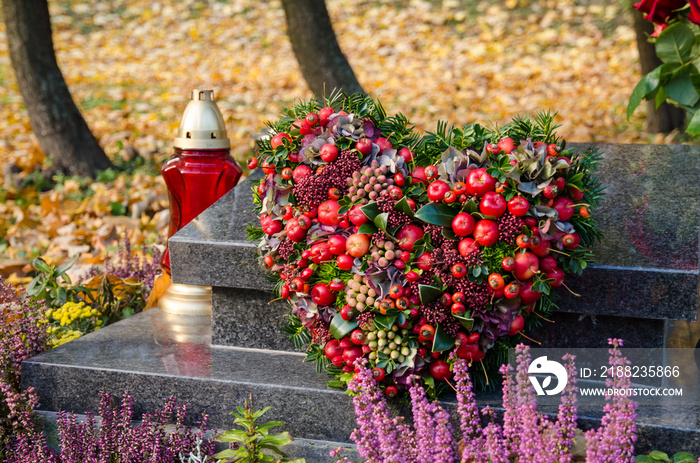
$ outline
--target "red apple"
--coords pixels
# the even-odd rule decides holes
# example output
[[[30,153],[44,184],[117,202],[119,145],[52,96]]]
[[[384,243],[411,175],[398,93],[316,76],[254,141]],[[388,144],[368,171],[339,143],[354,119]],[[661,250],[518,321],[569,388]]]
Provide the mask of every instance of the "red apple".
[[[508,335],[513,336],[520,332],[524,327],[524,318],[521,314],[517,314],[511,321],[509,324],[509,330]]]
[[[529,210],[529,202],[522,196],[516,196],[511,199],[507,204],[508,209],[511,214],[515,216],[524,216]]]
[[[419,166],[414,169],[411,174],[412,180],[412,184],[415,184],[421,182],[425,184],[429,183],[428,182],[425,172],[425,168],[421,166]]]
[[[345,253],[346,245],[346,238],[341,235],[335,235],[328,239],[329,250],[332,254],[336,255],[340,255]]]
[[[465,238],[460,241],[458,248],[459,252],[464,258],[470,253],[474,247],[479,248],[479,244],[474,239],[470,238]]]
[[[380,150],[380,153],[384,152],[383,151],[392,149],[393,147],[391,143],[388,139],[382,137],[377,139],[374,143],[379,146]]]
[[[515,253],[515,266],[513,273],[518,280],[526,280],[533,277],[539,269],[539,260],[537,256],[531,252],[527,251],[523,253],[519,252]]]
[[[474,237],[478,243],[484,246],[492,246],[498,241],[499,233],[498,224],[491,220],[483,219],[476,223],[474,231]]]
[[[324,242],[317,243],[311,246],[311,259],[315,264],[320,264],[324,262],[329,261],[333,258],[333,254],[331,253],[327,241],[322,241]]]
[[[574,204],[572,200],[564,196],[558,196],[554,201],[552,207],[557,210],[560,221],[567,221],[573,216],[575,211]]]
[[[493,177],[486,172],[486,168],[480,168],[470,172],[467,178],[467,192],[472,195],[479,197],[483,196],[486,193],[495,189],[496,181]]]
[[[336,160],[338,155],[338,149],[335,145],[331,144],[324,144],[319,151],[321,158],[324,162],[331,162]]]
[[[348,218],[354,225],[358,226],[362,225],[368,221],[368,219],[361,209],[361,205],[355,205],[349,210],[348,214]]]
[[[503,196],[493,191],[485,193],[479,205],[479,208],[482,214],[490,216],[501,217],[505,212],[507,208],[507,204]]]
[[[473,362],[477,362],[484,358],[485,354],[481,351],[477,343],[469,343],[467,344],[463,344],[458,347],[456,351],[456,355],[460,358],[472,361]]]
[[[558,268],[555,268],[546,272],[546,278],[549,280],[555,280],[548,282],[551,287],[556,288],[562,286],[564,281],[565,275],[562,269]]]
[[[338,266],[341,270],[348,271],[352,269],[354,261],[354,259],[350,256],[346,254],[341,254],[337,256],[336,262]]]
[[[500,140],[498,144],[498,148],[503,151],[504,151],[505,154],[510,154],[517,146],[514,140],[510,138],[505,138],[501,140]]]
[[[312,172],[311,168],[303,164],[298,166],[293,170],[292,180],[293,179],[296,184],[304,178],[312,174]]]
[[[461,212],[453,219],[452,224],[452,228],[455,234],[456,235],[461,237],[470,235],[473,231],[475,226],[475,221],[471,215],[465,212]]]
[[[541,297],[541,292],[532,290],[532,287],[534,282],[531,278],[522,284],[519,295],[521,299],[521,303],[525,305],[531,304],[537,301]]]
[[[413,251],[415,242],[422,238],[424,234],[424,230],[415,225],[410,225],[410,224],[401,228],[397,233],[396,237],[399,241],[398,247],[403,251]]]
[[[318,208],[318,218],[320,223],[324,225],[331,226],[339,225],[338,224],[341,220],[338,214],[340,207],[338,201],[334,200],[328,200],[321,204]]]
[[[346,241],[346,250],[349,255],[356,258],[360,258],[364,256],[368,252],[370,245],[370,241],[368,235],[364,234],[351,234]]]
[[[372,151],[372,145],[373,145],[372,141],[368,138],[361,138],[361,139],[357,141],[355,147],[361,154],[365,156],[369,155]]]
[[[428,196],[431,201],[439,202],[443,200],[447,192],[451,191],[451,187],[445,182],[440,180],[437,180],[430,183],[427,190]]]
[[[404,158],[406,164],[410,163],[413,159],[414,158],[414,154],[409,148],[403,147],[405,148],[401,148],[398,152],[398,155]]]
[[[322,283],[318,283],[313,286],[311,293],[312,298],[314,302],[320,306],[328,306],[332,304],[336,299],[335,294],[330,290],[326,284]]]
[[[277,134],[271,139],[271,146],[273,150],[280,146],[284,144],[284,139],[288,140],[289,143],[293,142],[292,141],[292,139],[287,133],[281,132]]]

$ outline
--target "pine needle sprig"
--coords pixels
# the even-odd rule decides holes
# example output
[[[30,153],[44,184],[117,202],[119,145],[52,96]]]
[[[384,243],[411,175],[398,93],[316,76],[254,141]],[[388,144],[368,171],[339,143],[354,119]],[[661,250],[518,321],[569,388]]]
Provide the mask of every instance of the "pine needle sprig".
[[[289,335],[288,340],[292,341],[296,349],[302,351],[306,351],[311,341],[311,336],[308,329],[303,326],[299,317],[289,312],[286,318],[287,325],[283,326],[281,330]]]

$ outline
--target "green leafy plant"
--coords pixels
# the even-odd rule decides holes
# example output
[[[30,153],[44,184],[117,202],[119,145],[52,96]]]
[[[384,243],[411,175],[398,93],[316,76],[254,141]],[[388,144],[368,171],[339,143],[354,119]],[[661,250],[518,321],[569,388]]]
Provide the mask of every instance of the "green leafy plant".
[[[655,46],[656,53],[662,64],[641,78],[631,95],[627,109],[628,120],[642,100],[654,101],[655,109],[666,101],[685,110],[688,116],[686,132],[690,135],[700,135],[700,73],[697,68],[700,63],[700,55],[697,44],[700,39],[700,30],[697,13],[687,6],[675,10],[666,17],[658,11],[654,12],[647,10],[649,2],[640,2],[634,6],[647,15],[644,18],[656,24],[656,29],[649,39]]]
[[[659,462],[680,463],[697,463],[697,458],[693,454],[686,452],[679,452],[670,457],[666,453],[655,450],[647,455],[640,455],[636,456],[636,463],[655,463]]]
[[[216,458],[221,458],[227,461],[246,463],[280,462],[297,463],[305,463],[305,459],[287,460],[286,455],[278,448],[293,442],[290,435],[287,431],[277,434],[269,434],[272,429],[283,426],[281,421],[273,421],[261,424],[257,423],[258,419],[271,408],[269,407],[255,411],[253,404],[253,397],[251,393],[249,401],[244,402],[244,407],[237,407],[237,412],[231,412],[236,418],[233,422],[244,429],[238,430],[228,430],[216,438],[217,441],[236,444],[235,448],[225,450],[215,455]],[[282,459],[262,452],[268,450],[282,457]]]
[[[47,307],[61,307],[68,301],[74,301],[77,291],[77,287],[70,286],[72,282],[67,272],[77,261],[77,255],[69,261],[57,267],[48,263],[41,258],[37,258],[31,263],[38,272],[37,276],[29,283],[27,290],[28,294],[33,297],[39,299],[43,299],[46,303]]]

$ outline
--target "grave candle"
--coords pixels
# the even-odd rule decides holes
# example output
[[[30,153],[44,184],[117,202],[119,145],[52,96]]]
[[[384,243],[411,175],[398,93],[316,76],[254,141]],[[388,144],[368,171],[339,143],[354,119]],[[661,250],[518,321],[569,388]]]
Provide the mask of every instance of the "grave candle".
[[[195,89],[185,110],[174,143],[174,152],[161,169],[169,193],[170,213],[169,237],[186,225],[234,187],[240,179],[242,172],[240,167],[230,154],[230,144],[222,115],[214,100],[213,91]],[[159,309],[169,313],[211,313],[211,289],[188,285],[172,284],[159,302]],[[160,263],[165,271],[170,275],[169,249],[166,250]]]

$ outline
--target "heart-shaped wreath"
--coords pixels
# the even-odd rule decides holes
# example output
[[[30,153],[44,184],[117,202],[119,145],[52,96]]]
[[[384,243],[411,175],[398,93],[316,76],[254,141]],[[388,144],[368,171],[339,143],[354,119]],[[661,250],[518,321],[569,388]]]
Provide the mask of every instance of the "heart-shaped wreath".
[[[352,377],[354,360],[364,356],[389,397],[406,388],[412,375],[421,375],[428,390],[437,393],[442,380],[450,378],[449,353],[471,361],[475,382],[483,387],[506,358],[507,349],[519,342],[555,308],[553,289],[564,285],[565,273],[580,273],[593,258],[588,248],[601,236],[591,214],[603,191],[593,172],[600,155],[594,150],[575,156],[556,135],[551,114],[540,114],[534,119],[519,117],[502,127],[490,129],[472,124],[459,129],[439,122],[436,132],[420,137],[402,114],[388,117],[380,103],[365,95],[336,93],[327,99],[299,103],[285,111],[278,121],[267,124],[270,135],[258,141],[257,157],[249,160],[249,168],[261,166],[266,175],[253,189],[260,224],[249,227],[249,238],[259,242],[260,259],[270,273],[280,296],[291,304],[288,331],[298,348],[306,348],[309,358],[336,377],[329,384],[343,387]]]

